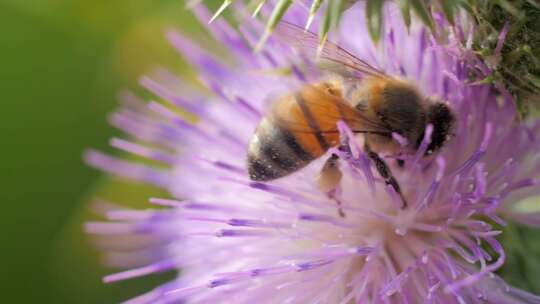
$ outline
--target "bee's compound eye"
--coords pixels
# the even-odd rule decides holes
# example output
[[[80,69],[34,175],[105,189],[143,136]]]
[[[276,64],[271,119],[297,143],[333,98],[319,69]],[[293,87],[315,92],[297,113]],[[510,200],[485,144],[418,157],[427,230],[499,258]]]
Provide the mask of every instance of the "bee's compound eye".
[[[439,102],[434,104],[430,106],[427,112],[427,122],[433,125],[433,132],[431,137],[431,141],[428,150],[432,152],[437,150],[441,148],[451,135],[456,119],[454,114],[447,104]]]

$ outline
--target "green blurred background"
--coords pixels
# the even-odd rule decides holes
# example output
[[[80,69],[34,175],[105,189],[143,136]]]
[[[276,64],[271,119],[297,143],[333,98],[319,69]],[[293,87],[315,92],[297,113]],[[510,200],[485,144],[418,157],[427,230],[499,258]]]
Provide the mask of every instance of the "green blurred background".
[[[182,0],[0,0],[0,79],[2,155],[0,159],[1,231],[2,290],[1,301],[5,303],[114,303],[138,294],[166,278],[160,277],[107,285],[101,282],[101,276],[114,270],[99,267],[99,255],[81,229],[83,220],[92,217],[88,203],[95,194],[121,203],[143,205],[148,196],[155,195],[157,190],[105,177],[82,162],[82,153],[86,148],[93,147],[108,151],[108,138],[117,133],[108,126],[106,117],[116,106],[118,93],[125,88],[137,90],[138,77],[156,66],[164,66],[178,72],[184,68],[183,62],[165,40],[163,33],[170,25],[190,32],[196,22],[188,13]]]
[[[2,153],[0,158],[1,232],[2,289],[1,302],[6,303],[115,303],[141,293],[172,276],[168,274],[107,285],[101,283],[101,277],[113,271],[100,266],[98,253],[82,230],[83,222],[95,216],[89,210],[89,202],[96,196],[130,206],[145,206],[148,196],[164,194],[147,186],[107,177],[88,167],[82,162],[82,153],[88,146],[111,152],[107,145],[108,139],[118,133],[107,126],[106,117],[116,106],[118,93],[125,87],[141,92],[137,85],[139,76],[157,66],[164,66],[176,72],[184,72],[186,66],[164,39],[163,31],[171,25],[185,31],[197,31],[195,19],[189,15],[182,0],[0,0],[0,80]],[[526,256],[540,257],[540,235],[513,226],[505,238],[506,248],[513,252],[504,271],[505,275],[512,283],[530,290],[540,291],[540,263],[534,258],[532,263],[524,262]],[[210,1],[214,9],[218,1]]]

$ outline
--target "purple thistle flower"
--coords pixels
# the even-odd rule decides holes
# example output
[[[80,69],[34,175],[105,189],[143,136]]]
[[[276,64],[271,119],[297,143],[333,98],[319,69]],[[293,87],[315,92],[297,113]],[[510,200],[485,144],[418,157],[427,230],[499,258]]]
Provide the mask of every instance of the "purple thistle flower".
[[[248,143],[268,104],[269,97],[284,93],[318,77],[302,69],[302,63],[310,62],[271,38],[263,51],[254,55],[251,50],[264,27],[253,18],[242,24],[238,32],[221,19],[207,26],[210,33],[230,51],[235,63],[225,62],[177,32],[168,33],[169,41],[198,69],[200,81],[210,90],[210,97],[198,92],[167,72],[161,72],[152,78],[143,78],[142,85],[171,104],[144,103],[129,94],[120,110],[112,116],[111,123],[133,137],[134,141],[113,139],[113,147],[163,163],[167,166],[154,167],[117,159],[95,151],[87,152],[86,159],[91,165],[109,172],[156,185],[168,190],[176,200],[153,198],[150,203],[168,208],[144,210],[107,208],[104,212],[110,221],[89,223],[86,228],[91,233],[127,238],[119,246],[134,243],[139,249],[120,254],[113,249],[106,257],[111,265],[129,269],[106,277],[105,282],[112,282],[174,269],[181,271],[177,279],[129,301],[133,303],[161,302],[226,303],[540,303],[540,298],[509,286],[493,273],[504,264],[505,251],[495,237],[501,233],[496,227],[511,219],[535,226],[540,225],[540,214],[521,213],[512,208],[520,199],[540,193],[536,178],[540,172],[540,159],[535,152],[540,146],[539,123],[525,124],[515,121],[516,110],[510,97],[501,97],[488,85],[468,84],[468,74],[480,71],[481,63],[469,58],[459,43],[467,33],[462,27],[449,28],[443,44],[436,42],[419,22],[414,23],[408,31],[396,15],[399,10],[390,4],[385,7],[385,32],[378,47],[373,45],[363,21],[357,21],[364,8],[358,5],[345,14],[340,25],[339,44],[391,74],[412,79],[425,96],[435,95],[449,102],[457,116],[455,135],[441,152],[430,158],[421,158],[430,139],[428,131],[418,153],[411,156],[405,168],[394,170],[409,203],[407,210],[400,209],[401,201],[392,188],[385,185],[344,124],[339,125],[342,139],[350,139],[350,152],[333,151],[346,161],[342,167],[344,176],[339,191],[345,217],[339,217],[335,203],[317,189],[315,179],[326,157],[287,177],[268,183],[250,182],[245,166]],[[307,13],[297,7],[288,11],[284,19],[298,24],[304,20]],[[196,7],[195,12],[204,25],[211,15],[203,7]],[[184,117],[176,107],[198,116],[197,124]]]

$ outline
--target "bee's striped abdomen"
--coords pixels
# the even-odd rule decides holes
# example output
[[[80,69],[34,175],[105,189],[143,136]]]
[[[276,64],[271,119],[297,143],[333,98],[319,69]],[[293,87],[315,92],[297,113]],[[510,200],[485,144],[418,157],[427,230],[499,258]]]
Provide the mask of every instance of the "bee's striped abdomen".
[[[316,139],[319,146],[320,146],[321,150],[325,152],[330,146],[330,145],[323,133],[319,124],[319,123],[314,115],[317,114],[312,111],[309,106],[304,99],[303,94],[299,93],[294,96],[296,104],[300,110],[307,124],[311,129]]]
[[[283,177],[304,167],[313,160],[321,156],[331,147],[336,145],[339,141],[339,135],[336,129],[336,122],[343,117],[340,105],[333,96],[324,93],[320,88],[313,86],[306,86],[300,91],[293,95],[289,95],[278,102],[273,112],[260,123],[249,147],[247,163],[250,179],[260,181],[266,181]],[[333,132],[326,132],[333,129]]]
[[[292,132],[284,128],[275,125],[264,119],[260,124],[249,146],[247,163],[249,175],[252,180],[261,181],[266,181],[276,179],[285,176],[302,168],[315,158],[314,156],[304,149]]]

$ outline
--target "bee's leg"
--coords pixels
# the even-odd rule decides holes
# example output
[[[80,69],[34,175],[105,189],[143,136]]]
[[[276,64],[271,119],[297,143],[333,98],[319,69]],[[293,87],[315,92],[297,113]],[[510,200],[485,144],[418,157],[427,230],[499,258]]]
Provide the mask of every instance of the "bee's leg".
[[[401,191],[399,184],[392,174],[391,170],[386,163],[378,154],[374,152],[370,149],[368,144],[366,142],[365,147],[365,151],[368,155],[368,157],[374,161],[376,169],[384,180],[386,184],[392,186],[392,187],[400,197],[402,201],[402,209],[407,208],[407,202],[404,196]]]
[[[342,177],[342,173],[339,167],[339,158],[337,154],[332,154],[327,160],[324,165],[317,180],[319,188],[322,192],[326,193],[328,197],[336,202],[338,206],[338,212],[341,217],[345,217],[345,213],[343,211],[341,207],[341,202],[337,196],[338,187]]]

